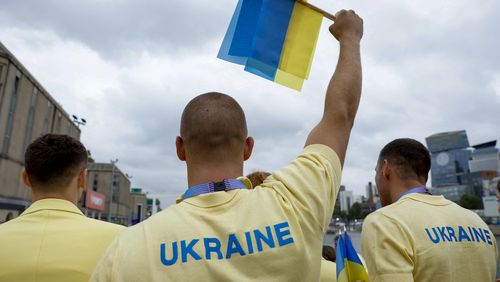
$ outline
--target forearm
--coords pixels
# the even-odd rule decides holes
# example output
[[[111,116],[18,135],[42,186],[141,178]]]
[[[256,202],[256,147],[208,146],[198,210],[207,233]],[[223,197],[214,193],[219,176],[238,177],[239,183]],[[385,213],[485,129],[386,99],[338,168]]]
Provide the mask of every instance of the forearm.
[[[340,53],[336,69],[330,81],[327,91],[323,119],[329,120],[340,119],[345,120],[348,126],[352,127],[359,104],[361,94],[362,82],[362,74],[360,54],[360,41],[355,39],[348,39],[340,41]]]

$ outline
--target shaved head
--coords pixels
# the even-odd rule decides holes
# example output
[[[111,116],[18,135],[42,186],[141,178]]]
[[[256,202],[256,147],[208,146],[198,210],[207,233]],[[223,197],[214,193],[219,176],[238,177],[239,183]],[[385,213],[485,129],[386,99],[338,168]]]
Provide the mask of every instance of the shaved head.
[[[223,161],[231,159],[238,155],[242,155],[247,135],[247,128],[245,116],[243,111],[239,104],[231,97],[222,93],[210,92],[196,97],[189,102],[182,113],[180,133],[189,158],[219,161]]]

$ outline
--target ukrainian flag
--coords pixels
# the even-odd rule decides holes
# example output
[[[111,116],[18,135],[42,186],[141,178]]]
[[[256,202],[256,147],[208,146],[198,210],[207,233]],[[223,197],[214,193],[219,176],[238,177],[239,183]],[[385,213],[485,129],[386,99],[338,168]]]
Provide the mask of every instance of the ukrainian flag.
[[[244,65],[246,71],[296,90],[301,91],[304,80],[308,79],[322,21],[323,15],[294,0],[239,0],[217,57],[236,64]]]
[[[336,256],[337,272],[337,282],[348,282],[363,281],[367,282],[369,281],[367,272],[361,260],[353,246],[349,237],[346,230],[340,237],[337,244]]]

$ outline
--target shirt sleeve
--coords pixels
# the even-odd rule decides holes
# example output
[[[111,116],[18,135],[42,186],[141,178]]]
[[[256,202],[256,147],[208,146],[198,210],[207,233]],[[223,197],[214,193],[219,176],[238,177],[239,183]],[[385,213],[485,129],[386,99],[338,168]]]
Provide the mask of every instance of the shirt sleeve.
[[[313,227],[316,231],[325,232],[331,218],[341,179],[341,166],[340,161],[337,155],[332,149],[327,146],[319,144],[314,144],[306,147],[297,158],[284,168],[274,173],[260,185],[265,188],[271,188],[288,201],[293,208],[296,214]]]
[[[361,243],[363,254],[365,256],[369,277],[371,282],[393,282],[400,282],[413,281],[413,267],[414,269],[413,248],[408,233],[395,221],[384,215],[379,213],[374,213],[367,217],[363,225]]]
[[[113,273],[115,265],[115,258],[117,258],[116,254],[118,250],[118,237],[111,244],[106,251],[101,257],[95,268],[90,280],[88,281],[95,282],[103,282],[114,281],[113,278],[114,277]]]

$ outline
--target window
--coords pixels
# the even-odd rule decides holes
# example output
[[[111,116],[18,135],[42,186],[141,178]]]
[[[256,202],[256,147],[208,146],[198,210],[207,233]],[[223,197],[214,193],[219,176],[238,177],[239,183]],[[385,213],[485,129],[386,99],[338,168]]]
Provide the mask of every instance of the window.
[[[97,191],[98,185],[98,174],[94,174],[93,184],[92,185],[92,189],[93,191]]]
[[[3,69],[4,65],[0,65],[0,105],[2,104],[1,101],[2,101],[3,93],[2,89],[3,85],[3,78],[2,80]]]
[[[10,102],[8,113],[7,123],[5,132],[4,137],[4,141],[2,149],[2,154],[3,156],[7,156],[9,148],[11,137],[14,118],[15,111],[17,103],[17,93],[19,85],[20,79],[20,75],[16,75],[14,85]]]
[[[31,140],[32,133],[33,123],[35,112],[38,91],[39,90],[35,87],[32,93],[31,100],[28,117],[25,135],[23,150],[23,154]]]

